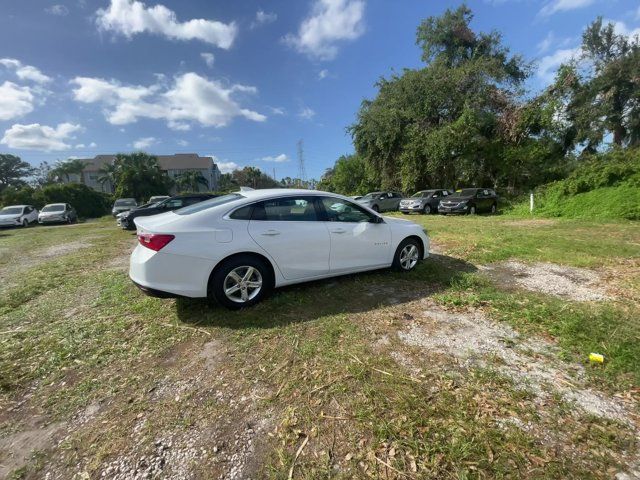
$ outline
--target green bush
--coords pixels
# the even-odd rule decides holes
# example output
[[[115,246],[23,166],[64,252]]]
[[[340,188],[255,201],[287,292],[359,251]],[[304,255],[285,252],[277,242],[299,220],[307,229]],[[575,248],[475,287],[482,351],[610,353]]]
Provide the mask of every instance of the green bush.
[[[534,191],[535,206],[534,215],[550,217],[585,218],[620,218],[632,220],[640,220],[640,149],[616,149],[609,152],[594,155],[579,165],[566,179],[548,184]],[[516,214],[526,214],[529,210],[528,199],[515,206],[512,212]]]
[[[99,217],[108,213],[111,206],[111,196],[95,191],[83,184],[71,183],[69,184],[55,184],[46,186],[42,189],[42,193],[45,203],[68,203],[74,207],[80,217],[88,218]]]
[[[45,204],[45,201],[41,189],[36,189],[29,186],[25,186],[20,188],[8,187],[1,192],[0,199],[0,206],[17,205],[32,205],[39,209]]]

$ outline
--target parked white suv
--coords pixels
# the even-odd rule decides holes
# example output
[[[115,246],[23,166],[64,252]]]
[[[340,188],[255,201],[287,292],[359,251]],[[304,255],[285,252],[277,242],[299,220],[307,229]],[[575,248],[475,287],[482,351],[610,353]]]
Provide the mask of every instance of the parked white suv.
[[[27,227],[31,224],[37,222],[38,218],[38,210],[30,205],[15,205],[13,206],[8,206],[0,209],[0,227],[15,226]]]
[[[240,308],[256,304],[274,287],[392,266],[402,271],[411,271],[429,252],[429,238],[418,224],[402,219],[384,217],[346,197],[318,191],[281,189],[242,191],[204,201],[175,211],[149,217],[135,218],[139,242],[130,259],[130,278],[146,293],[157,296],[208,297],[229,308]]]

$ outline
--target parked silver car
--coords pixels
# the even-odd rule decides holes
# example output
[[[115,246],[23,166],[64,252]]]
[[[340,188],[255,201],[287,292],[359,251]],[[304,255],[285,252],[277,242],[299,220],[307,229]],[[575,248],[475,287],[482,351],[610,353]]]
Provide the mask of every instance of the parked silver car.
[[[1,209],[0,210],[0,227],[19,226],[26,227],[33,223],[36,223],[38,218],[38,210],[30,205],[16,205],[12,206],[7,206]]]
[[[121,198],[116,200],[113,206],[112,210],[112,214],[115,218],[119,214],[130,210],[137,207],[137,201],[133,198]]]
[[[43,207],[38,216],[38,223],[42,224],[47,223],[73,223],[77,221],[77,214],[74,208],[70,205],[66,203],[55,203],[46,205]]]
[[[366,206],[377,212],[392,211],[398,210],[400,202],[403,196],[400,192],[371,192],[360,198],[357,202]]]

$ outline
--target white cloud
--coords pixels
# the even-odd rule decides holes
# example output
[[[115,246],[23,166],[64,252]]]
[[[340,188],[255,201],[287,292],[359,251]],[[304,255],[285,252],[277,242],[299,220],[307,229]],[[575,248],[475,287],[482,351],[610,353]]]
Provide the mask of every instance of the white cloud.
[[[329,71],[326,69],[324,69],[319,72],[318,77],[319,80],[322,80],[328,77],[329,75]]]
[[[254,111],[241,107],[233,97],[238,94],[254,94],[258,91],[255,87],[236,84],[227,86],[216,80],[210,80],[195,73],[189,72],[176,77],[172,85],[158,84],[147,86],[126,86],[115,80],[106,80],[98,78],[77,77],[70,82],[78,87],[74,90],[75,100],[85,103],[99,103],[103,105],[106,118],[111,124],[122,125],[135,122],[140,118],[165,119],[170,128],[177,130],[189,130],[189,122],[196,122],[204,126],[220,127],[227,126],[236,116],[259,122],[266,120],[266,116]]]
[[[551,30],[542,41],[537,44],[538,53],[542,54],[547,52],[553,47],[557,49],[565,48],[570,44],[575,41],[575,39],[569,38],[558,38]]]
[[[552,0],[546,3],[539,12],[539,15],[544,16],[549,16],[559,12],[569,11],[582,8],[589,6],[593,4],[595,0]]]
[[[200,54],[202,59],[203,59],[208,67],[211,68],[213,67],[215,59],[214,55],[212,53],[204,52]]]
[[[134,142],[133,142],[132,146],[137,150],[143,150],[157,143],[157,139],[154,137],[142,137],[144,138],[140,138]]]
[[[180,146],[185,147],[189,145],[189,142],[185,140],[181,139],[182,140],[178,140],[177,143]]]
[[[250,28],[255,28],[261,25],[272,23],[276,21],[278,17],[277,14],[269,12],[265,12],[262,10],[257,10],[255,20],[251,23]]]
[[[363,34],[365,29],[363,20],[365,5],[364,0],[315,0],[310,16],[303,20],[296,35],[290,34],[284,38],[285,43],[293,47],[300,52],[318,60],[331,60],[337,55],[338,51],[337,43],[346,40],[354,40]]]
[[[625,23],[621,21],[607,20],[603,20],[603,24],[612,23],[614,26],[614,30],[616,34],[626,36],[630,38],[633,38],[640,35],[640,27],[633,29],[628,27]]]
[[[64,16],[68,15],[69,11],[67,7],[64,5],[60,4],[56,4],[46,8],[45,7],[45,12],[52,15],[60,16]]]
[[[285,109],[281,107],[269,107],[269,108],[274,115],[285,115],[286,113]]]
[[[289,160],[288,156],[283,153],[276,156],[266,156],[259,159],[262,161],[268,162],[279,163],[288,162]]]
[[[16,76],[22,80],[27,80],[42,84],[50,82],[51,78],[45,75],[36,67],[28,65],[23,65],[19,60],[11,58],[0,58],[0,64],[7,68],[15,70]]]
[[[0,120],[9,120],[20,117],[33,111],[34,97],[29,87],[22,87],[6,80],[0,87]]]
[[[312,109],[308,107],[305,107],[301,109],[301,110],[298,114],[299,117],[306,120],[311,120],[316,114],[316,112]]]
[[[96,148],[97,146],[96,142],[92,142],[87,146],[90,148]]]
[[[156,5],[148,7],[145,3],[135,0],[111,0],[109,7],[105,9],[99,9],[96,13],[96,23],[101,30],[110,31],[121,34],[129,38],[144,32],[160,34],[172,39],[183,40],[192,40],[197,39],[224,49],[230,48],[234,41],[237,34],[237,27],[234,21],[228,24],[214,20],[194,19],[183,22],[178,21],[175,12],[162,5]]]
[[[547,83],[551,83],[559,66],[575,58],[578,58],[581,52],[580,46],[575,48],[560,49],[551,54],[544,57],[539,62],[537,75]]]
[[[230,161],[223,161],[219,162],[215,156],[211,155],[209,156],[213,157],[213,158],[221,172],[221,173],[225,174],[226,173],[231,173],[231,172],[240,168],[240,166],[234,162]]]
[[[10,148],[45,151],[57,151],[70,149],[73,146],[65,142],[71,139],[75,138],[72,133],[83,130],[81,125],[66,123],[59,124],[56,128],[35,123],[27,125],[15,124],[4,132],[4,136],[0,142],[6,145]]]

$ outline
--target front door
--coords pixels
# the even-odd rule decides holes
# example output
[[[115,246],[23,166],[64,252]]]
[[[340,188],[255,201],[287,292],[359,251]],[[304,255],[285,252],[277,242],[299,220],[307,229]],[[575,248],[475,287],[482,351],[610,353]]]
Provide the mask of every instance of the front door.
[[[381,267],[390,265],[392,260],[390,226],[386,223],[373,223],[377,216],[370,213],[354,203],[343,199],[332,197],[321,197],[321,205],[325,213],[325,224],[330,236],[331,244],[329,265],[331,273],[345,273],[352,271],[369,268]]]
[[[293,280],[320,276],[329,273],[329,259],[330,241],[329,234],[324,224],[319,218],[313,197],[297,196],[291,196],[282,198],[266,200],[255,205],[253,211],[248,230],[253,240],[271,256],[285,279]]]

